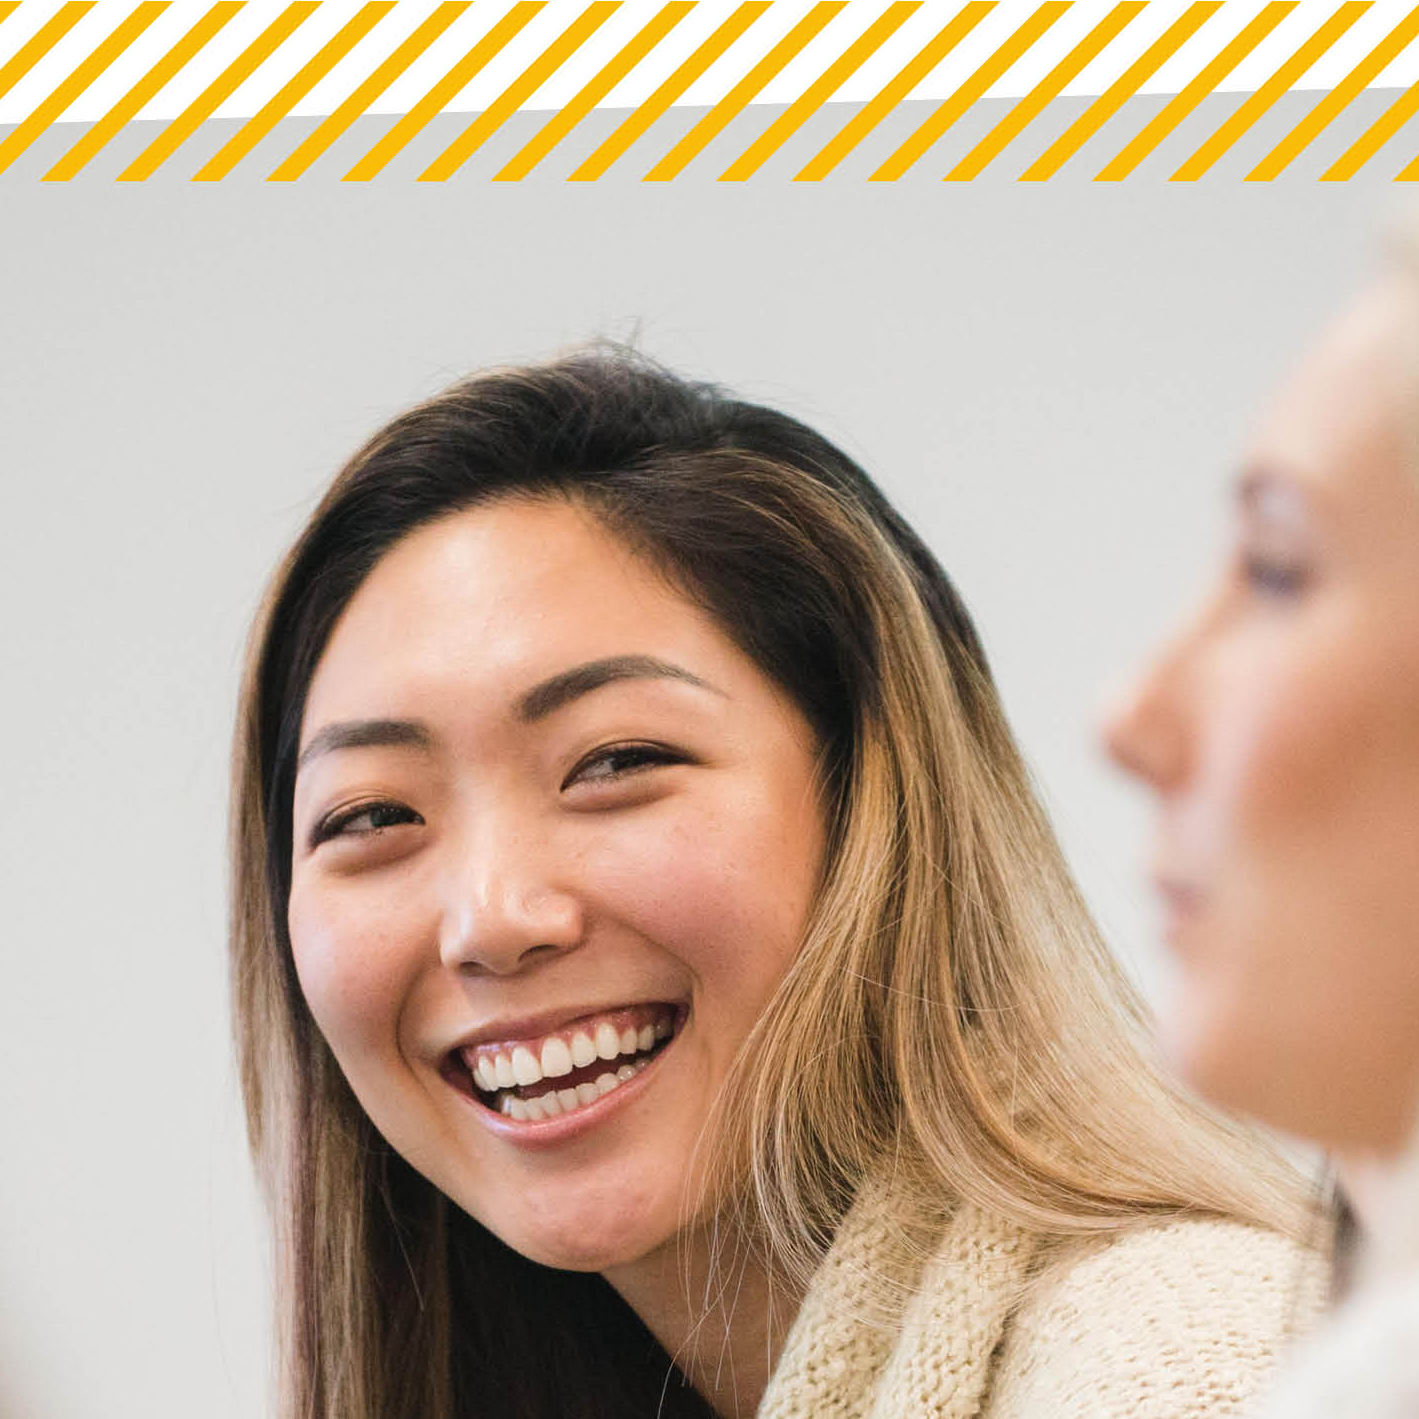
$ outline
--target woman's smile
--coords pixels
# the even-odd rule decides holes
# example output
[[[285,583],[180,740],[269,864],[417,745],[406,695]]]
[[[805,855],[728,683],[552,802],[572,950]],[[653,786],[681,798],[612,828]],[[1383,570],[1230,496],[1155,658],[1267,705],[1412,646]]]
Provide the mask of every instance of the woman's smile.
[[[566,1023],[545,1031],[529,1024],[492,1026],[479,1031],[474,1039],[448,1052],[443,1071],[451,1084],[489,1116],[483,1121],[499,1127],[562,1121],[561,1128],[511,1129],[507,1136],[556,1142],[596,1123],[640,1092],[621,1088],[638,1078],[666,1052],[687,1012],[684,1006],[656,1003],[582,1013]],[[616,1093],[616,1104],[595,1107]]]

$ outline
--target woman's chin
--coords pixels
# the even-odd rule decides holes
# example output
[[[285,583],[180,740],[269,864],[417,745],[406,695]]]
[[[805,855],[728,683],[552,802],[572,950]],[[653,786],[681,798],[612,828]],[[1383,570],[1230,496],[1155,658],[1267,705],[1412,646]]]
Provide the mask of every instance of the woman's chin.
[[[632,1204],[591,1217],[571,1211],[561,1218],[508,1219],[495,1226],[496,1218],[484,1222],[504,1243],[529,1260],[550,1268],[567,1271],[604,1273],[631,1265],[664,1247],[677,1233],[671,1224],[659,1227],[647,1225],[647,1215]]]

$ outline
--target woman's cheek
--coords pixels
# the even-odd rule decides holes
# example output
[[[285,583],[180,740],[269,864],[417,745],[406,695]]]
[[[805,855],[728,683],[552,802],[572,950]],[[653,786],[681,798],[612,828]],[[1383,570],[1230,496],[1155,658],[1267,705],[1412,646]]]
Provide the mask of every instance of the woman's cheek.
[[[720,988],[728,981],[761,997],[789,964],[802,929],[802,903],[816,879],[816,863],[804,862],[801,847],[789,844],[779,818],[726,810],[671,815],[606,838],[583,861],[583,881],[594,884],[600,911],[611,914],[642,937],[681,960],[697,977],[721,977]]]
[[[344,899],[332,899],[332,895],[293,891],[287,918],[298,980],[315,1022],[343,1064],[348,1056],[377,1047],[383,1038],[392,1039],[400,992],[400,978],[408,971],[400,939],[386,927],[383,931],[371,930],[371,921],[390,920],[387,907],[358,900],[359,894],[346,894]]]

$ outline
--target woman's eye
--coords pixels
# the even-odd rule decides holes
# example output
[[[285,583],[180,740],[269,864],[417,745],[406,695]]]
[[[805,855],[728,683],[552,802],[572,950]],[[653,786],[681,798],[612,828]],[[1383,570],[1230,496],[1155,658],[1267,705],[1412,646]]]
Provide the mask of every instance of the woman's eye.
[[[1243,558],[1243,573],[1246,580],[1254,589],[1268,596],[1278,598],[1292,598],[1305,589],[1308,577],[1307,570],[1299,564],[1250,555]]]
[[[356,806],[333,814],[316,825],[311,838],[312,847],[339,836],[356,836],[376,833],[386,828],[424,821],[418,813],[404,805],[390,802],[376,802]]]
[[[604,783],[624,777],[651,766],[684,762],[682,756],[659,746],[644,744],[629,744],[615,746],[599,751],[585,759],[574,769],[563,784],[564,789],[576,783]]]

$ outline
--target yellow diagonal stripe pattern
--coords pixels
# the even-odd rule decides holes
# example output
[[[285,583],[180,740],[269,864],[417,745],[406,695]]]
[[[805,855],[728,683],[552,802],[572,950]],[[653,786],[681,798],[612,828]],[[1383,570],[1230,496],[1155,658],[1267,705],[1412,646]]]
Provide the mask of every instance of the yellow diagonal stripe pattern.
[[[1123,105],[1221,6],[1222,0],[1197,0],[1096,100],[1075,121],[1021,176],[1020,181],[1043,181],[1053,176]]]
[[[995,0],[972,0],[909,61],[840,131],[818,154],[795,175],[795,180],[816,181],[825,177],[929,74],[994,7]]]
[[[1,174],[98,84],[123,93],[42,176],[46,182],[76,178],[191,65],[205,64],[219,34],[246,7],[245,0],[207,0],[195,22],[152,64],[130,48],[171,6],[170,0],[135,0],[112,31],[100,30],[65,77],[0,142]],[[757,175],[913,18],[924,18],[924,0],[885,0],[862,31],[803,77],[785,106],[719,174],[720,182],[741,182]],[[847,0],[815,0],[785,32],[744,56],[738,79],[646,170],[643,180],[661,182],[679,176],[845,10]],[[303,176],[424,55],[476,6],[472,0],[437,0],[402,40],[361,67],[345,97],[271,170],[268,181],[289,182]],[[1382,12],[1371,0],[1335,0],[1291,52],[1172,173],[1170,181],[1196,181],[1211,173],[1365,16]],[[654,55],[697,7],[697,0],[661,0],[639,27],[491,178],[516,182],[530,175]],[[948,182],[972,181],[1045,115],[1085,68],[1129,42],[1123,34],[1149,7],[1147,0],[1113,0],[1101,18],[1088,17],[1089,30],[944,175]],[[1237,34],[1200,52],[1190,78],[1094,177],[1107,183],[1131,175],[1299,5],[1299,0],[1263,0]],[[774,0],[741,0],[569,176],[570,181],[596,181],[660,123],[694,84],[744,42]],[[117,177],[121,182],[143,181],[170,159],[320,11],[323,0],[285,0],[278,13]],[[547,7],[547,0],[514,0],[461,56],[344,174],[344,181],[368,181],[385,170]],[[1046,181],[1098,134],[1224,7],[1222,0],[1194,0],[1021,172],[1020,181]],[[621,9],[620,0],[584,0],[584,7],[418,176],[420,181],[443,181],[458,171]],[[1070,0],[1036,0],[1023,22],[869,175],[872,182],[903,177],[1073,8]],[[967,0],[793,177],[816,182],[834,172],[996,8],[996,0]],[[338,29],[195,174],[194,181],[223,179],[395,9],[398,0],[366,0],[340,15]],[[1417,4],[1245,175],[1248,182],[1276,178],[1419,38]],[[0,98],[31,77],[56,49],[97,8],[95,0],[64,0],[8,56],[0,50]],[[1348,181],[1419,115],[1418,81],[1393,100],[1320,176],[1325,182]],[[0,24],[25,8],[21,0],[0,0]],[[1398,172],[1396,180],[1419,181],[1419,155]],[[137,81],[115,82],[119,62],[132,73],[149,64]]]
[[[519,0],[393,127],[344,177],[344,181],[368,181],[375,176],[422,131],[445,107],[544,8],[545,0]]]
[[[742,181],[753,175],[881,46],[920,6],[919,0],[897,0],[818,77],[720,177],[720,181]]]
[[[1404,91],[1385,111],[1321,176],[1320,181],[1348,181],[1399,129],[1419,112],[1419,81]]]
[[[445,150],[419,177],[419,181],[442,181],[448,178],[515,112],[533,95],[536,91],[619,7],[619,0],[594,0],[570,26],[481,114]]]
[[[268,177],[268,181],[291,181],[303,174],[408,67],[458,18],[468,9],[471,0],[445,0],[364,80],[317,127]]]
[[[8,136],[0,144],[0,173],[5,171],[57,120],[168,7],[167,0],[144,0]]]
[[[898,179],[968,111],[1008,70],[1070,7],[1066,0],[1051,0],[1041,6],[871,175],[871,181],[890,181]]]
[[[537,135],[496,174],[494,180],[505,181],[521,180],[648,54],[660,40],[694,8],[693,0],[671,0],[599,71]]]
[[[1118,181],[1132,172],[1216,87],[1295,7],[1295,0],[1272,0],[1190,81],[1096,177],[1096,181]]]
[[[394,0],[372,0],[362,7],[223,147],[194,176],[194,181],[216,181],[226,176],[290,111],[393,7]]]
[[[167,54],[102,117],[44,176],[45,181],[67,181],[74,177],[166,84],[216,34],[243,8],[242,0],[222,0],[208,11]]]
[[[162,132],[118,177],[118,181],[143,181],[153,174],[217,109],[318,7],[318,0],[298,0],[291,4],[176,118]]]
[[[0,68],[0,96],[4,95],[32,69],[93,7],[94,0],[69,0]]]
[[[1205,174],[1311,67],[1370,7],[1370,0],[1348,0],[1269,78],[1239,106],[1236,111],[1170,178],[1175,181],[1193,181]]]
[[[568,178],[572,181],[595,181],[669,109],[676,99],[718,59],[769,7],[769,0],[747,0],[736,8],[694,52],[636,109],[615,130]]]
[[[1407,47],[1419,32],[1419,6],[1407,14],[1311,111],[1248,175],[1249,180],[1271,180],[1280,174],[1335,118],[1348,105]],[[1364,154],[1354,164],[1355,169],[1379,147],[1384,137],[1366,149],[1366,141],[1372,134],[1379,136],[1384,122],[1383,118],[1354,145],[1351,151]],[[1339,162],[1343,163],[1352,155],[1348,152]]]
[[[672,179],[728,125],[752,100],[844,7],[845,0],[820,0],[725,96],[679,140],[666,155],[645,174],[644,181],[666,181]]]
[[[1006,115],[946,176],[945,181],[969,181],[979,174],[1063,89],[1089,63],[1146,7],[1140,0],[1126,0],[1116,6],[1023,98]]]

